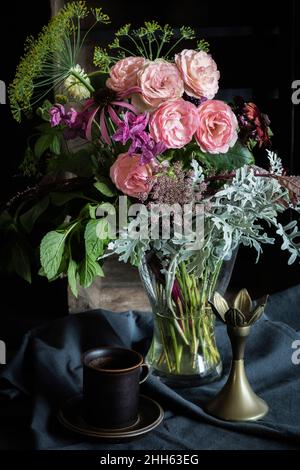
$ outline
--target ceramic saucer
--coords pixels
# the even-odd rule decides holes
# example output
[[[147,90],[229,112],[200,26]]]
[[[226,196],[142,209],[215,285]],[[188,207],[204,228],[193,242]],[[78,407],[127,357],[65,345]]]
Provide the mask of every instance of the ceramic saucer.
[[[140,400],[138,414],[138,419],[136,423],[127,428],[117,429],[102,429],[89,425],[84,419],[82,402],[82,395],[78,395],[67,400],[59,411],[58,418],[62,425],[67,429],[85,436],[87,436],[104,440],[125,440],[138,437],[151,431],[157,427],[162,422],[164,415],[163,409],[161,407],[157,402],[150,398],[143,395],[140,396]]]

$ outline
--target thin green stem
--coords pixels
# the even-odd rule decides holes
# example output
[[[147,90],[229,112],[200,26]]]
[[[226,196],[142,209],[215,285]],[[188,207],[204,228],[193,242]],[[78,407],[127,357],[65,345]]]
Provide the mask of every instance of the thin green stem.
[[[156,45],[156,50],[157,52],[159,48],[159,44],[157,40],[157,39],[156,35],[153,31],[152,34],[154,41]],[[158,56],[156,53],[156,58],[158,58]]]
[[[103,75],[103,71],[99,70],[91,72],[88,74],[88,77],[93,77],[99,75]]]
[[[97,19],[87,31],[84,35],[80,43],[80,45],[78,49],[77,54],[79,55],[83,46],[85,43],[85,41],[90,32],[94,29],[98,22]]]
[[[140,41],[142,45],[143,51],[144,49],[145,58],[148,58],[149,60],[149,55],[147,49],[143,40],[142,37],[139,37]]]
[[[157,53],[157,57],[156,55],[157,59],[159,57],[163,47],[165,43],[165,41],[164,36],[161,40],[161,42],[158,48]]]
[[[149,50],[150,56],[150,60],[154,59],[153,58],[152,50],[152,46],[151,41],[150,34],[147,35]]]
[[[180,373],[180,357],[177,342],[176,336],[174,328],[172,324],[170,324],[170,330],[173,346],[173,350],[175,362],[176,372],[179,373]]]
[[[128,49],[123,46],[120,45],[118,49],[120,49],[124,51],[125,52],[126,52],[132,56],[136,56],[137,54],[132,51]]]
[[[126,36],[133,42],[136,48],[143,57],[143,51],[142,49],[131,35],[127,34]]]
[[[177,46],[183,39],[181,36],[175,43],[166,53],[166,54],[163,55],[167,58],[170,54]]]
[[[170,357],[169,359],[168,346],[165,338],[164,329],[162,324],[162,320],[158,317],[157,318],[158,324],[160,332],[161,339],[162,341],[166,359],[167,365],[168,368],[170,372],[172,371],[172,367]]]

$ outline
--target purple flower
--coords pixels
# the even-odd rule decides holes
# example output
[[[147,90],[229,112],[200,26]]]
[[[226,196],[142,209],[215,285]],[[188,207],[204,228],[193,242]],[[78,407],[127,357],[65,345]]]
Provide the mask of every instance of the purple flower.
[[[141,159],[141,164],[145,164],[148,163],[157,156],[164,152],[166,149],[165,143],[161,142],[155,143],[150,137],[148,141],[141,146],[140,150],[142,154]]]
[[[64,135],[67,140],[71,140],[78,137],[82,138],[86,138],[86,130],[89,117],[89,111],[78,112],[72,108],[71,109],[65,122],[68,128],[65,130]]]
[[[88,118],[88,113],[85,111],[79,112],[72,108],[67,112],[64,106],[60,104],[55,104],[50,110],[50,121],[51,127],[55,127],[59,125],[63,125],[67,127],[64,132],[64,135],[67,140],[71,140],[77,137],[85,138],[85,131],[87,126]]]
[[[79,114],[74,108],[71,108],[69,112],[65,115],[63,121],[64,119],[64,125],[65,123],[68,127],[72,127],[75,123],[76,124],[77,119]]]
[[[51,127],[55,127],[59,125],[62,121],[66,113],[64,106],[60,104],[55,104],[50,110],[50,121]]]
[[[129,139],[135,140],[139,139],[143,140],[143,134],[146,134],[145,129],[147,126],[149,118],[146,113],[137,115],[131,112],[126,112],[124,116],[124,121],[120,122],[119,127],[115,134],[112,137],[114,141],[121,142],[124,146]]]
[[[149,118],[147,113],[136,115],[130,111],[124,114],[124,121],[120,122],[119,126],[116,132],[112,137],[112,139],[125,145],[131,139],[131,143],[128,152],[129,154],[133,154],[139,152],[141,153],[141,164],[145,164],[150,162],[154,158],[165,150],[166,146],[162,143],[155,143],[148,132],[145,130],[148,124]]]

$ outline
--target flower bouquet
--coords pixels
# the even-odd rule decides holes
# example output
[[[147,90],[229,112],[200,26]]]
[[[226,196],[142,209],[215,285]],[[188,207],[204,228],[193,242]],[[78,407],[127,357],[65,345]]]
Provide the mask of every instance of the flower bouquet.
[[[223,264],[241,244],[255,248],[259,257],[263,244],[275,243],[266,230],[271,227],[283,239],[282,248],[290,253],[289,263],[293,263],[299,254],[299,233],[296,220],[283,227],[277,217],[288,208],[299,213],[300,182],[298,177],[286,175],[279,157],[269,150],[271,133],[267,116],[261,113],[256,105],[238,98],[228,104],[217,98],[220,74],[205,40],[196,40],[195,33],[189,26],[174,30],[168,25],[161,26],[152,20],[136,30],[128,24],[117,31],[114,40],[105,49],[102,45],[95,48],[93,63],[88,71],[83,68],[80,54],[88,33],[82,38],[80,24],[90,16],[104,28],[110,20],[101,9],[89,9],[82,0],[67,5],[44,29],[36,40],[29,39],[9,92],[13,116],[20,122],[23,114],[36,120],[36,131],[29,141],[21,169],[26,176],[36,181],[35,185],[16,195],[7,205],[1,216],[1,225],[6,235],[5,253],[7,267],[30,281],[32,269],[40,264],[39,273],[51,281],[65,274],[73,293],[77,296],[77,286],[89,287],[96,276],[104,276],[102,267],[104,258],[114,252],[120,260],[137,266],[152,306],[155,319],[154,338],[147,358],[154,371],[171,383],[196,384],[219,377],[221,362],[214,335],[214,319],[208,302],[219,284]],[[255,147],[266,148],[265,169],[256,166],[254,157]]]

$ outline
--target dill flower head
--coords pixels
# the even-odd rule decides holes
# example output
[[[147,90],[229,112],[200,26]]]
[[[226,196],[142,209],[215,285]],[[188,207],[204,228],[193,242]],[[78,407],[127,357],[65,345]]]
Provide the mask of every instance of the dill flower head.
[[[89,8],[83,0],[77,0],[66,4],[50,21],[42,30],[36,39],[28,37],[25,47],[25,52],[17,68],[15,77],[8,90],[10,104],[13,116],[20,123],[23,112],[30,112],[34,106],[46,97],[49,93],[65,84],[69,89],[69,93],[76,97],[89,97],[94,90],[82,69],[77,64],[82,44],[86,36],[81,37],[81,23],[89,14],[94,17],[94,26],[98,23],[108,24],[109,20],[108,16],[102,12],[101,8]]]
[[[91,95],[90,91],[84,83],[84,82],[88,85],[90,85],[90,80],[82,67],[78,64],[70,69],[70,75],[66,79],[63,84],[64,88],[70,97],[78,101],[88,99]]]

